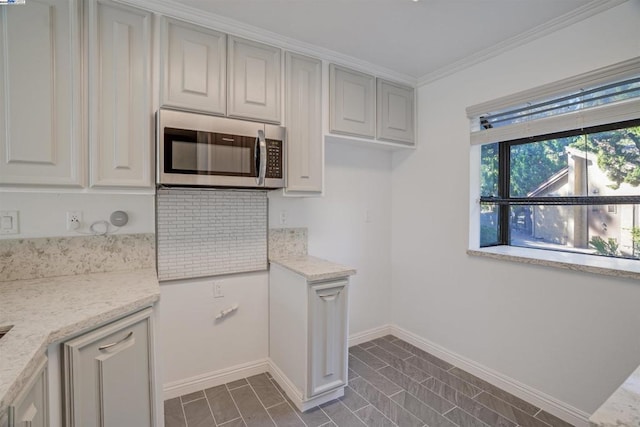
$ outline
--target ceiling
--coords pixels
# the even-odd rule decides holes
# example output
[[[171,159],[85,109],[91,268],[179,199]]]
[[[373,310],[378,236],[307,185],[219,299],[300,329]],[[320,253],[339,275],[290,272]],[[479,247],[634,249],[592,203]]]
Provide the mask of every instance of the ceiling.
[[[590,0],[341,0],[175,0],[185,5],[248,24],[299,41],[334,51],[418,79],[428,76],[480,52],[490,49],[498,43],[515,37],[594,2]]]

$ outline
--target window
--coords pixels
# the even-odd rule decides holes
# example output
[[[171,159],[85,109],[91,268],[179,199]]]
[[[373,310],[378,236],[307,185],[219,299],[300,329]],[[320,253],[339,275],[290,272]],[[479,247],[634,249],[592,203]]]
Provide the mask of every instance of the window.
[[[632,258],[640,258],[640,228],[640,120],[632,122],[617,123],[595,128],[491,144],[482,146],[481,205],[481,246],[506,245]]]
[[[480,203],[476,228],[479,236],[479,247],[505,246],[633,259],[640,259],[640,58],[606,69],[468,109],[472,124],[471,144],[479,146],[479,195],[472,203]]]

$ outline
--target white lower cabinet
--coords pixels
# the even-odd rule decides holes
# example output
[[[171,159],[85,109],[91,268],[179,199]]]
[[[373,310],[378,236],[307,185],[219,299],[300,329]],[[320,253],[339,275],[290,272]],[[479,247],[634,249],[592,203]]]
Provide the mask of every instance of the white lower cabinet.
[[[8,409],[8,427],[49,427],[48,402],[47,358],[43,356],[39,363],[36,372],[27,383],[23,389],[22,393],[17,397],[12,405]]]
[[[344,277],[318,282],[308,282],[306,278],[279,265],[272,263],[270,267],[270,359],[274,376],[281,385],[293,403],[303,411],[343,395],[347,380],[347,336],[348,278]]]
[[[151,308],[149,308],[63,343],[65,411],[65,426],[70,427],[150,427],[155,425],[153,400],[154,392],[151,350],[152,350]]]

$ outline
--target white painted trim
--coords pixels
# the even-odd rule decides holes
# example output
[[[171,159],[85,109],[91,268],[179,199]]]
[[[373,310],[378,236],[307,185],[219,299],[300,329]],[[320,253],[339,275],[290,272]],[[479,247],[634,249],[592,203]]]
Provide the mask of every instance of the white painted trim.
[[[348,346],[350,347],[369,341],[382,337],[386,335],[392,334],[392,325],[384,325],[379,327],[371,329],[354,334],[350,335],[348,341]]]
[[[269,364],[267,359],[262,359],[255,361],[246,363],[184,379],[164,384],[163,390],[164,400],[166,400],[190,393],[224,384],[244,378],[264,373],[269,371]]]
[[[200,10],[171,0],[116,0],[114,1],[147,9],[163,15],[227,33],[231,35],[259,42],[273,45],[289,51],[319,58],[357,70],[402,83],[408,84],[415,88],[417,81],[415,77],[328,49],[307,43],[250,25],[243,22]]]
[[[485,49],[440,68],[417,79],[418,80],[417,87],[421,86],[443,78],[499,55],[581,21],[629,1],[630,0],[593,0],[587,4],[570,12],[553,19],[520,34],[505,40]]]
[[[396,325],[388,325],[391,334],[480,378],[528,402],[533,404],[550,413],[578,427],[589,427],[589,414],[555,398],[494,370],[462,356]]]
[[[555,398],[494,370],[449,350],[431,341],[393,324],[387,324],[376,328],[350,335],[348,342],[350,347],[387,335],[393,335],[462,369],[578,427],[589,427],[589,414]],[[309,408],[341,396],[342,389],[328,393],[308,402],[302,402],[302,392],[295,387],[272,361],[268,358],[239,365],[213,372],[165,384],[164,389],[164,396],[165,400],[251,376],[266,372],[271,374],[289,397],[299,408]]]
[[[303,394],[288,378],[271,359],[268,359],[269,371],[279,385],[280,385],[294,405],[302,412],[332,400],[344,396],[344,387],[326,392],[303,401]]]

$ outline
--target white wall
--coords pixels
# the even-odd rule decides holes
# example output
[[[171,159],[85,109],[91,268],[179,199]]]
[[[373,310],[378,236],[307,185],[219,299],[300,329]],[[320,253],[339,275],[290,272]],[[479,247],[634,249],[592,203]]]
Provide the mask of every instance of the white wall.
[[[211,374],[224,369],[264,359],[268,356],[268,274],[264,272],[222,276],[205,279],[193,279],[161,283],[161,297],[158,308],[160,350],[163,364],[163,381],[165,385],[177,382],[182,383],[191,378]],[[237,303],[239,307],[236,312],[220,320],[215,320],[215,315]],[[213,282],[221,283],[224,296],[220,298],[213,298]]]
[[[66,230],[66,211],[82,211],[83,225],[78,231],[89,233],[88,227],[92,222],[104,220],[108,221],[112,211],[123,210],[129,214],[129,224],[119,229],[118,234],[154,233],[155,229],[154,210],[155,212],[154,196],[149,194],[108,194],[86,193],[66,193],[26,191],[22,192],[0,192],[0,210],[19,210],[19,234],[0,234],[0,239],[32,238],[62,236],[82,236],[77,232]]]
[[[613,9],[418,89],[419,148],[414,154],[396,153],[393,158],[392,189],[392,320],[398,325],[449,350],[508,376],[588,413],[593,412],[640,362],[640,309],[640,284],[629,280],[467,256],[469,209],[469,124],[464,111],[468,106],[585,72],[640,55],[640,1],[632,0]]]
[[[351,146],[338,142],[327,142],[325,148],[325,195],[321,198],[285,198],[278,192],[269,192],[269,228],[290,227],[308,227],[309,254],[357,268],[357,274],[351,277],[349,331],[351,335],[359,333],[388,324],[390,319],[390,296],[391,274],[390,263],[391,227],[391,156],[389,152],[368,148]],[[287,224],[280,224],[280,214],[282,210],[286,211]],[[370,222],[365,222],[368,210]]]

